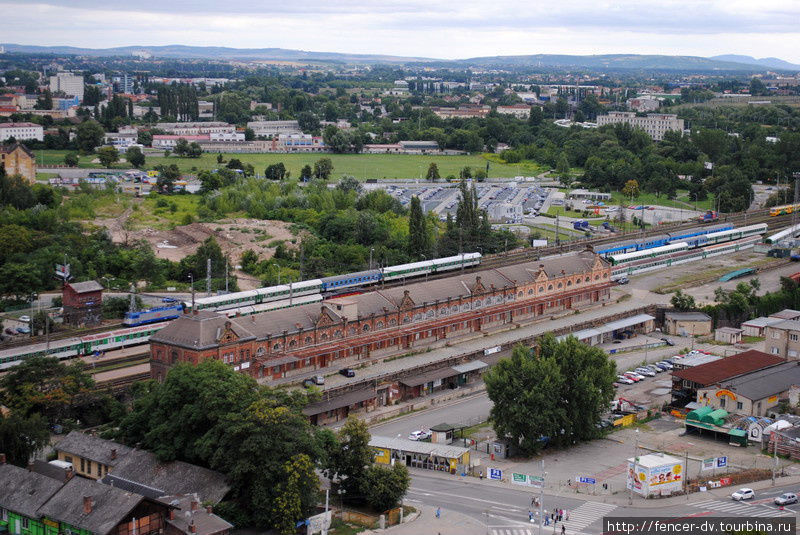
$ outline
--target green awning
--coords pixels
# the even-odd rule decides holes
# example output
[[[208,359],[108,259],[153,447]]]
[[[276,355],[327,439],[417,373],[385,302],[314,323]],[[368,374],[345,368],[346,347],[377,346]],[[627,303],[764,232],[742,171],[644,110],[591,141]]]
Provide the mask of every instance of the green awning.
[[[701,422],[712,424],[720,427],[725,424],[725,420],[728,416],[728,412],[723,409],[717,409],[701,417]]]
[[[687,414],[686,419],[691,420],[701,421],[702,417],[712,412],[713,408],[709,406],[704,406],[697,409],[691,411]]]
[[[737,429],[731,429],[729,433],[730,435],[738,437],[745,437],[747,436],[747,432],[745,430]]]

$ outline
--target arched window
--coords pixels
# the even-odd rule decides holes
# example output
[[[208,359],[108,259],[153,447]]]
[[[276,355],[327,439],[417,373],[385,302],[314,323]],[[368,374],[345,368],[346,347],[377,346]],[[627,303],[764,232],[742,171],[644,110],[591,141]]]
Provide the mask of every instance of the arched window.
[[[534,294],[534,290],[535,289],[531,288],[529,290],[528,288],[527,294],[530,296]]]
[[[523,291],[519,291],[518,293],[518,297],[521,298],[525,295],[524,294]]]
[[[455,305],[451,307],[451,312],[456,313],[458,312],[458,307],[459,306]]]
[[[567,287],[571,287],[572,286],[572,282],[573,281],[569,280],[567,282]],[[560,285],[559,286],[560,288]]]
[[[433,318],[435,314],[435,311],[433,310],[428,310],[426,313],[426,318]]]
[[[256,350],[256,355],[260,357],[264,355],[265,353],[265,348],[262,346]],[[310,342],[310,337],[306,339]]]
[[[405,324],[410,323],[411,319],[411,318],[407,316],[403,318],[403,323]]]
[[[370,330],[370,326],[369,324],[365,324],[364,326],[363,324],[362,331],[364,332],[368,332]]]
[[[548,291],[549,291],[553,290],[553,286],[554,285],[550,284],[548,286]]]
[[[281,349],[281,344],[279,343],[275,343],[273,346],[273,350],[276,351]]]
[[[295,347],[297,344],[296,340],[291,340],[288,345],[291,348]]]
[[[356,327],[352,326],[351,326],[348,331],[350,335],[355,335],[356,333]]]
[[[342,330],[340,329],[336,329],[333,336],[336,338],[341,338],[342,336]]]
[[[544,292],[544,286],[540,286],[538,290],[540,293]]]
[[[482,301],[480,300],[476,300],[474,303],[474,307],[476,308],[480,308],[482,305]]]
[[[599,275],[596,274],[594,277],[594,280],[599,280],[600,276],[599,278]]]
[[[418,321],[422,319],[422,314],[420,313],[418,313],[414,315],[413,318],[414,321]]]
[[[384,326],[384,322],[382,321],[378,321],[376,325],[376,328],[383,328]]]
[[[176,351],[172,351],[171,354],[170,359],[171,357],[171,364],[174,364],[178,362],[178,352]]]
[[[447,308],[442,308],[440,309],[439,310],[439,314],[444,316],[448,314],[448,312]]]
[[[560,281],[557,286],[558,289],[560,289],[564,286],[563,285]]]
[[[608,273],[604,273],[603,276],[604,280],[606,278],[608,278]]]
[[[308,337],[305,337],[304,342],[306,344],[310,344],[312,342],[312,338],[310,336],[306,336]]]
[[[321,342],[322,341],[324,341],[328,340],[328,336],[327,333],[323,333],[320,337]]]
[[[397,320],[394,318],[393,317],[390,321],[390,326],[396,326],[397,324]]]
[[[587,275],[584,280],[584,282],[590,282],[590,276]]]

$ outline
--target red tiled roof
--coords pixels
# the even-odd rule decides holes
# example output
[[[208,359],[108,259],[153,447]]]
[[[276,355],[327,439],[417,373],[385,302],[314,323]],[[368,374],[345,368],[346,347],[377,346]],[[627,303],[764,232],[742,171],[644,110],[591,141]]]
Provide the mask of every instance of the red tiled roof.
[[[750,350],[716,361],[673,372],[673,376],[705,386],[710,385],[785,362],[784,358],[755,350]]]

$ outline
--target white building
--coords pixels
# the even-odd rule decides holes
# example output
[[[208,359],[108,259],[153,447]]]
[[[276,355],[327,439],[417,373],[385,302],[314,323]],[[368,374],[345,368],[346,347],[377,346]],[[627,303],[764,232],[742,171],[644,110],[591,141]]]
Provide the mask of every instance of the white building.
[[[519,119],[525,119],[529,118],[531,109],[530,105],[517,104],[519,105],[501,106],[497,106],[496,110],[498,114],[511,115]]]
[[[206,134],[227,133],[236,133],[236,126],[223,122],[187,122],[185,123],[160,123],[156,126],[169,134],[183,136],[193,136]]]
[[[61,92],[70,96],[78,96],[81,101],[83,100],[84,92],[84,81],[83,76],[67,72],[60,72],[50,77],[50,90],[52,93]]]
[[[658,98],[651,96],[645,95],[635,98],[629,99],[625,102],[628,108],[639,112],[651,112],[656,110],[660,107],[660,102]]]
[[[684,119],[678,119],[676,114],[649,114],[644,117],[637,116],[635,112],[628,112],[612,111],[605,115],[598,115],[597,120],[597,124],[601,127],[608,124],[624,123],[643,130],[655,141],[659,141],[663,139],[665,133],[670,130],[683,131],[684,127]]]
[[[654,495],[662,495],[667,496],[682,489],[686,473],[683,460],[660,453],[658,454],[650,454],[628,459],[628,467],[627,488],[638,494],[647,497]]]
[[[253,130],[257,137],[271,137],[283,134],[303,134],[298,122],[295,120],[277,120],[275,121],[252,121],[247,123],[247,127]]]
[[[12,137],[16,140],[20,141],[25,140],[34,140],[43,141],[43,126],[33,123],[23,122],[25,123],[0,123],[0,142],[5,141]]]

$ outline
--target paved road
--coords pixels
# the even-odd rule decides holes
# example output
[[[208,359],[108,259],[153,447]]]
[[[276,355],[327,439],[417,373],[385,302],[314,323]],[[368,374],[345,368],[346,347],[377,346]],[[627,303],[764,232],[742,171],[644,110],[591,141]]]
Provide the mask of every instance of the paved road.
[[[608,503],[544,494],[543,509],[561,508],[569,511],[569,521],[564,522],[568,533],[602,534],[602,517],[607,516],[637,517],[648,516],[684,517],[727,516],[739,517],[752,516],[766,518],[795,516],[799,513],[797,505],[788,506],[781,512],[773,502],[774,497],[788,491],[797,492],[798,484],[766,488],[757,492],[753,500],[745,502],[734,502],[728,496],[734,489],[721,489],[701,495],[690,495],[685,503],[683,498],[674,498],[660,502],[648,502],[645,508],[641,498],[634,496],[636,507],[628,506],[626,494],[616,495],[613,503]],[[530,524],[528,517],[532,498],[538,491],[516,487],[492,485],[469,478],[456,477],[444,478],[417,470],[412,470],[412,484],[405,501],[412,504],[421,504],[443,508],[442,520],[447,521],[447,511],[454,511],[470,516],[486,525],[487,533],[494,535],[533,535],[538,533],[538,527]],[[434,533],[421,527],[420,533]],[[542,532],[547,534],[552,527],[546,527]]]
[[[383,436],[394,437],[399,435],[404,438],[413,431],[419,429],[428,429],[437,424],[446,422],[454,424],[473,425],[487,420],[492,404],[485,391],[466,398],[436,406],[431,409],[405,415],[371,427],[372,434]]]

